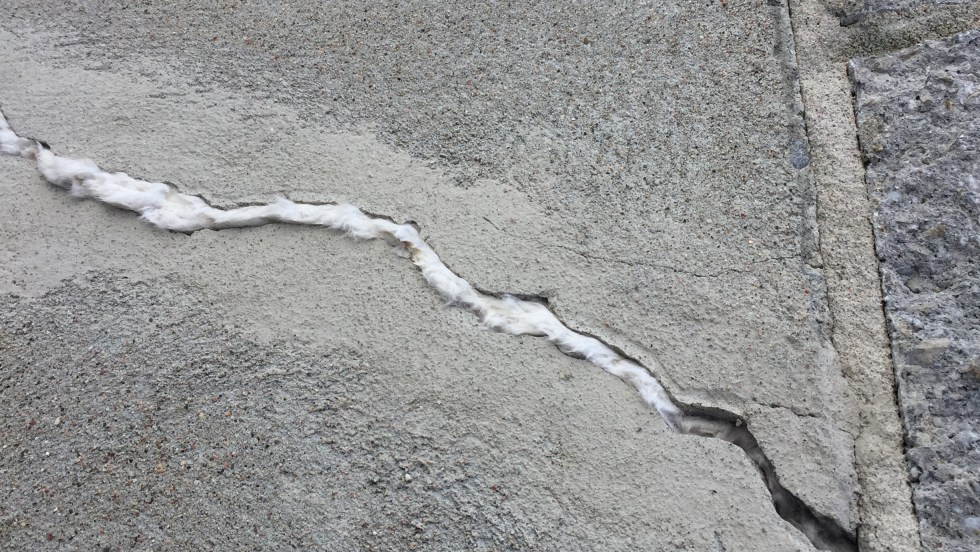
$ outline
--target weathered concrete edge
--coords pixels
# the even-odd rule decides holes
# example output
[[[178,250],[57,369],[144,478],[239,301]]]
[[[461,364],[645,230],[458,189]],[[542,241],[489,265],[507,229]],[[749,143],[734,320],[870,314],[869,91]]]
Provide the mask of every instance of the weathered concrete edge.
[[[878,263],[875,253],[870,217],[871,208],[864,181],[864,167],[860,157],[846,65],[821,48],[828,32],[841,31],[837,18],[821,4],[789,0],[790,17],[795,42],[812,53],[797,61],[811,159],[810,168],[816,181],[817,223],[831,318],[831,338],[844,374],[860,405],[860,425],[855,444],[855,461],[860,486],[858,535],[860,550],[912,551],[921,548],[903,451],[903,436],[895,393],[895,381],[883,310]]]

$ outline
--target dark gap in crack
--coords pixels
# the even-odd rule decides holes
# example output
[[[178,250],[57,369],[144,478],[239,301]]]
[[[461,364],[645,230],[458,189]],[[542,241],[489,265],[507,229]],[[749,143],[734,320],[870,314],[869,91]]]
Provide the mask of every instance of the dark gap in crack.
[[[857,552],[856,536],[852,535],[835,520],[810,508],[804,501],[783,486],[780,482],[773,463],[765,453],[743,419],[736,414],[721,408],[702,405],[688,404],[680,401],[664,386],[664,391],[683,414],[680,419],[668,421],[681,433],[725,440],[741,448],[757,468],[770,495],[777,514],[803,533],[818,549],[839,552]],[[544,304],[561,323],[574,332],[595,339],[622,357],[643,368],[657,381],[662,380],[644,364],[617,346],[592,333],[573,328],[564,322],[545,297]],[[555,344],[559,351],[573,358],[585,361],[585,356],[564,350],[559,345]]]
[[[538,303],[546,306],[550,305],[550,299],[546,296],[538,294],[514,292],[499,292],[486,290],[476,286],[472,286],[478,291],[484,294],[495,297],[499,299],[512,298],[527,302]]]
[[[711,409],[711,412],[703,411],[703,407],[695,407],[678,403],[686,419],[678,424],[686,425],[681,432],[697,435],[722,439],[741,448],[757,468],[771,496],[775,509],[780,516],[799,530],[819,549],[840,552],[857,552],[856,538],[847,531],[835,520],[810,508],[805,502],[781,484],[774,465],[747,426],[733,413],[718,409]]]
[[[671,400],[682,412],[680,419],[668,421],[681,433],[724,440],[741,448],[757,468],[770,495],[777,514],[804,534],[817,549],[837,552],[858,552],[856,537],[843,528],[836,520],[812,509],[801,499],[780,483],[775,467],[741,417],[732,412],[716,407],[688,404],[678,401],[670,391],[664,388]],[[659,380],[646,366],[617,347],[592,334],[574,329],[566,325],[572,331],[594,338],[625,358],[644,368],[650,375]],[[574,358],[582,359],[581,355],[571,354],[556,346],[561,352]]]
[[[240,202],[235,202],[231,204],[234,205],[234,208],[255,207],[265,206],[268,205],[268,202],[253,201],[244,201]],[[213,207],[213,203],[207,199],[204,195],[200,194],[190,194],[201,199]],[[165,183],[172,185],[170,182],[166,182]],[[177,190],[180,194],[185,192],[180,192]]]
[[[408,223],[397,222],[393,217],[383,214],[368,211],[358,206],[357,208],[364,214],[372,218],[382,219],[397,225],[404,224]],[[420,230],[419,226],[412,220],[412,226],[416,228],[416,230]],[[335,202],[328,203],[326,204],[339,205]]]
[[[795,416],[816,419],[823,419],[820,415],[810,412],[800,410],[795,407],[772,402],[761,401],[755,397],[750,397],[753,403],[772,409],[781,409],[789,411]]]
[[[304,204],[318,206],[336,206],[338,203],[331,201],[323,201],[313,200],[305,201],[305,200],[301,202]],[[283,194],[285,198],[291,201],[295,201],[286,194]],[[366,213],[366,211],[361,211]]]
[[[848,80],[851,85],[850,96],[851,96],[852,118],[855,130],[855,142],[858,146],[858,152],[865,174],[873,159],[864,153],[871,148],[866,148],[861,135],[861,128],[857,111],[859,84],[852,65],[848,63],[847,70]],[[870,206],[872,200],[869,191],[867,190],[866,177],[865,180],[865,195]]]
[[[31,137],[32,136],[21,136],[18,134],[17,136],[24,139],[31,141],[37,144],[42,148],[53,152],[52,148],[46,141]],[[0,116],[4,116],[2,112],[0,112]],[[33,157],[30,158],[33,159]]]

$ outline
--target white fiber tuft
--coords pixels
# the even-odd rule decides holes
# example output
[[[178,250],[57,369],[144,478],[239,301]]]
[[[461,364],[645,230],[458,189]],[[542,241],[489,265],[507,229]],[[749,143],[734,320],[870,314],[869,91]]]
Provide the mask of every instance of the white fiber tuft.
[[[9,154],[28,158],[34,156],[41,146],[35,141],[25,138],[21,138],[12,131],[2,112],[0,112],[0,151]]]
[[[161,229],[188,233],[206,229],[215,230],[283,223],[323,226],[341,232],[354,239],[384,239],[392,243],[397,254],[409,258],[420,270],[426,282],[448,301],[476,314],[487,328],[516,335],[533,335],[546,337],[567,354],[583,358],[632,385],[647,404],[656,409],[673,428],[673,420],[682,413],[647,369],[616,352],[596,338],[575,332],[566,326],[543,304],[507,295],[499,298],[479,292],[445,265],[436,253],[422,238],[414,226],[367,215],[351,204],[321,205],[298,203],[281,197],[269,204],[223,209],[213,207],[201,198],[179,192],[171,185],[135,179],[123,173],[105,173],[92,161],[61,157],[31,140],[16,136],[0,113],[0,147],[6,153],[36,159],[37,168],[49,183],[69,190],[74,197],[92,198],[113,206],[139,213],[143,220]]]

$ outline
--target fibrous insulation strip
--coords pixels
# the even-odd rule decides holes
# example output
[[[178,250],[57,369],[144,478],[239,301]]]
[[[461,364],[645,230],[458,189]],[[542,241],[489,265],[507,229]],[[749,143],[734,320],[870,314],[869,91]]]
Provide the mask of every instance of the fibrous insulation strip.
[[[832,519],[815,512],[780,484],[772,464],[746,426],[731,413],[700,413],[676,403],[647,368],[596,338],[570,329],[544,304],[504,294],[498,297],[481,292],[449,269],[413,226],[367,215],[355,206],[348,204],[303,204],[281,198],[270,204],[227,209],[215,208],[199,197],[181,193],[172,185],[135,179],[124,173],[106,173],[90,160],[77,160],[56,155],[46,144],[16,135],[0,111],[0,151],[35,160],[38,169],[47,181],[79,198],[93,198],[110,205],[139,213],[144,220],[162,229],[186,233],[198,231],[259,226],[272,223],[284,223],[320,226],[343,232],[353,239],[383,239],[392,244],[399,255],[409,258],[420,270],[426,282],[448,301],[475,314],[487,328],[511,334],[546,337],[566,354],[584,359],[631,385],[647,405],[655,409],[669,427],[679,432],[723,439],[742,448],[759,469],[779,514],[799,529],[821,550],[856,550],[854,539]]]

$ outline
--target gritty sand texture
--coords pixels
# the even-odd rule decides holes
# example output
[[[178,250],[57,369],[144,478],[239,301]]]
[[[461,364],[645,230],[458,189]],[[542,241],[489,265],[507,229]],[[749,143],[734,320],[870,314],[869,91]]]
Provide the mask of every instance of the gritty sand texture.
[[[619,381],[562,354],[541,340],[486,332],[468,314],[445,308],[409,266],[378,243],[353,243],[341,237],[293,227],[180,235],[151,232],[133,216],[95,204],[81,204],[31,178],[33,169],[3,157],[5,182],[33,182],[25,192],[40,210],[23,214],[3,229],[51,243],[68,238],[77,258],[90,267],[105,267],[32,297],[8,298],[3,305],[4,427],[4,541],[6,549],[85,548],[239,548],[421,549],[705,549],[761,543],[774,549],[810,550],[799,534],[776,516],[754,469],[738,450],[723,443],[673,434]],[[312,310],[322,318],[304,320],[307,331],[259,341],[249,337],[270,318],[288,321],[291,311]],[[31,213],[60,213],[59,222],[38,228]],[[168,277],[152,278],[136,275],[119,265],[136,265]],[[134,233],[125,239],[105,238],[107,224]],[[682,478],[667,466],[699,465]],[[692,499],[699,513],[681,515]],[[250,298],[247,307],[230,300],[234,296]],[[237,313],[214,306],[238,304]],[[280,275],[285,264],[295,267],[291,275]],[[295,263],[296,247],[309,248]]]
[[[487,379],[478,363],[480,347],[471,342],[466,353],[430,341],[427,354],[455,358],[457,387],[478,379],[492,386],[461,393],[431,381],[447,362],[424,369],[404,355],[405,364],[341,345],[258,344],[226,325],[227,315],[211,307],[209,297],[177,277],[138,281],[105,273],[92,273],[31,300],[5,299],[2,308],[4,392],[19,399],[5,402],[0,429],[4,435],[4,550],[82,549],[328,549],[332,550],[471,549],[705,548],[747,537],[773,548],[807,549],[738,506],[737,495],[716,502],[713,496],[730,492],[729,467],[717,464],[683,486],[715,504],[711,531],[672,528],[654,504],[680,489],[663,484],[670,474],[656,474],[639,485],[614,482],[636,481],[633,470],[642,466],[620,442],[624,436],[644,448],[662,438],[680,440],[647,416],[623,427],[581,408],[569,383],[578,378],[575,363],[556,353],[540,355],[539,372],[551,381],[549,396],[517,399],[524,412],[509,408],[503,420],[499,403],[490,393],[502,371]],[[579,449],[600,446],[613,469],[586,461]],[[673,462],[677,446],[664,442],[657,445],[659,461]],[[559,476],[567,469],[583,472],[583,481]],[[627,508],[613,493],[641,499]],[[588,425],[609,437],[585,438]],[[358,267],[379,276],[373,262]],[[425,383],[426,397],[410,390]],[[756,482],[746,465],[746,486]],[[503,339],[481,331],[483,339]]]
[[[71,148],[86,139],[85,155],[140,177],[170,181],[218,202],[266,198],[275,193],[351,201],[369,211],[419,223],[450,268],[483,289],[544,295],[567,324],[599,336],[647,364],[662,365],[661,381],[682,401],[736,412],[761,425],[779,417],[801,417],[819,454],[803,454],[770,438],[774,462],[806,464],[785,476],[787,486],[852,530],[857,523],[853,444],[857,410],[836,363],[827,331],[826,299],[815,248],[814,188],[803,170],[808,160],[786,8],[762,3],[726,8],[684,2],[657,6],[530,8],[519,6],[483,14],[451,5],[435,10],[337,5],[327,8],[238,6],[215,18],[210,11],[178,3],[151,8],[62,12],[65,21],[52,21],[43,4],[24,4],[11,12],[36,27],[73,35],[52,42],[73,42],[96,72],[131,67],[149,80],[144,95],[104,100],[117,115],[82,120],[112,133],[152,117],[161,121],[180,111],[192,124],[162,123],[189,140],[151,169],[145,136],[131,143],[57,130],[75,115],[65,112],[46,123],[34,109],[24,130]],[[445,176],[434,186],[419,177],[410,182],[383,164],[365,167],[366,155],[325,156],[310,165],[286,162],[297,150],[367,126],[384,142],[413,154],[415,175],[432,166]],[[219,99],[230,90],[249,91],[295,110],[293,118],[309,128],[226,112],[226,98],[207,110],[186,105],[210,88]],[[256,155],[279,160],[275,178],[255,179],[256,163],[241,163],[250,142]],[[63,90],[21,82],[16,88],[33,97],[60,103]],[[237,119],[236,140],[222,139],[201,117]],[[357,162],[363,167],[334,179],[324,166]],[[168,90],[155,83],[177,82],[177,74],[189,79],[193,92]],[[54,48],[52,64],[66,64],[78,54]],[[173,69],[169,61],[161,52],[180,52],[180,67]],[[25,109],[8,113],[27,123]],[[29,82],[37,71],[17,71]],[[107,150],[129,150],[121,159]]]
[[[750,549],[760,544],[773,549],[812,550],[803,536],[777,516],[758,474],[739,449],[725,443],[674,434],[620,382],[563,355],[542,340],[489,333],[465,313],[445,307],[413,270],[381,243],[354,243],[322,231],[287,226],[182,235],[154,231],[132,215],[92,203],[80,203],[38,179],[29,160],[7,158],[4,181],[26,199],[5,205],[4,240],[10,291],[23,302],[19,312],[37,312],[45,295],[94,271],[125,275],[137,283],[169,275],[217,308],[216,319],[269,349],[285,341],[313,347],[350,347],[384,374],[389,386],[374,391],[361,410],[416,420],[437,446],[459,451],[459,461],[494,468],[464,499],[479,505],[484,493],[506,499],[531,533],[477,521],[487,549]],[[470,237],[477,249],[466,256],[496,259],[496,273],[521,275],[523,265],[499,253],[528,248],[521,239],[501,237],[482,217],[539,228],[534,234],[547,235],[540,208],[505,183],[489,182],[469,188],[363,132],[325,128],[284,107],[225,92],[195,92],[175,79],[161,84],[137,75],[73,68],[44,47],[47,38],[6,52],[3,109],[19,132],[46,138],[62,153],[95,157],[107,168],[177,183],[186,191],[203,193],[216,201],[259,200],[283,193],[305,200],[347,199],[375,212],[416,220],[454,268],[464,266],[448,239]],[[14,542],[43,546],[59,511],[78,496],[72,488],[41,511],[27,499],[12,500],[6,515]],[[166,538],[197,542],[209,537],[232,543],[252,540],[232,527],[204,524],[173,524],[146,547],[164,547]],[[396,549],[406,541],[401,533],[357,525],[336,532],[335,547],[353,549],[377,531],[377,549]],[[335,469],[369,491],[374,474],[396,480],[372,450],[355,449],[358,460]],[[469,534],[452,532],[440,537],[434,527],[418,536],[420,548],[453,550],[470,547]],[[313,507],[317,523],[347,527],[360,506]],[[61,526],[53,541],[84,548],[90,541],[70,535],[104,519],[89,516]],[[246,508],[250,494],[226,481],[197,478],[230,492],[227,509]],[[8,468],[12,479],[31,489],[44,467],[29,463]],[[289,520],[305,516],[302,505],[280,505],[279,492],[263,494]],[[180,366],[201,364],[195,352],[182,362],[179,340],[162,345]],[[448,501],[443,509],[431,508],[431,519],[453,520],[459,507]],[[70,403],[105,402],[67,389],[56,393]],[[284,453],[279,463],[299,465],[330,460]],[[28,412],[28,397],[12,392],[8,409]],[[158,333],[151,324],[124,322],[133,331]],[[125,425],[111,417],[109,432],[124,434]],[[677,468],[699,465],[691,477],[678,477]],[[21,418],[13,428],[26,433],[31,418]],[[322,501],[320,490],[304,494],[305,501]],[[331,484],[309,478],[299,489]],[[414,459],[438,455],[421,447]],[[84,492],[112,492],[93,483]],[[427,409],[446,410],[445,423]],[[557,386],[568,386],[570,396],[556,395]],[[86,103],[81,117],[72,98]],[[275,547],[287,547],[287,542],[274,534]],[[259,482],[275,489],[272,474]],[[577,264],[566,264],[563,272],[574,275]],[[24,364],[13,364],[11,374],[23,373]],[[132,301],[125,310],[149,309]],[[137,523],[132,532],[150,537]],[[147,506],[147,516],[165,517]],[[400,405],[419,404],[417,413]],[[17,438],[34,442],[29,432]],[[473,282],[490,289],[482,277]]]
[[[875,214],[875,234],[898,381],[899,401],[905,426],[915,501],[924,547],[937,550],[975,550],[980,544],[980,416],[980,155],[980,32],[971,32],[885,56],[858,59],[851,66],[862,155],[866,158],[868,191],[878,204]]]
[[[833,22],[807,42],[799,29],[820,19],[780,2],[553,3],[548,4],[227,2],[98,3],[9,0],[0,27],[0,104],[17,132],[49,141],[59,154],[92,158],[105,168],[175,184],[220,206],[272,200],[347,201],[398,221],[415,221],[449,267],[481,289],[543,296],[566,324],[601,338],[658,371],[656,377],[682,402],[734,412],[747,422],[789,489],[857,535],[867,550],[908,550],[914,535],[887,349],[868,224],[869,207],[838,191],[827,156],[807,129],[830,128],[847,167],[857,156],[845,61],[950,28],[950,14],[910,30],[869,18],[842,29],[835,6],[810,3]],[[16,200],[0,204],[0,289],[5,295],[2,340],[5,423],[0,465],[4,480],[0,533],[11,549],[286,548],[462,550],[811,550],[811,543],[776,514],[757,472],[741,451],[723,442],[672,433],[623,383],[535,338],[489,333],[468,313],[445,307],[412,269],[380,243],[351,243],[329,232],[285,226],[181,235],[155,231],[129,213],[71,199],[39,179],[28,160],[0,157],[1,183]],[[806,79],[827,85],[832,109],[809,110]],[[860,160],[842,181],[861,185]],[[830,56],[816,46],[829,38],[839,47]],[[80,467],[75,454],[98,447]],[[95,375],[117,379],[93,388]]]

